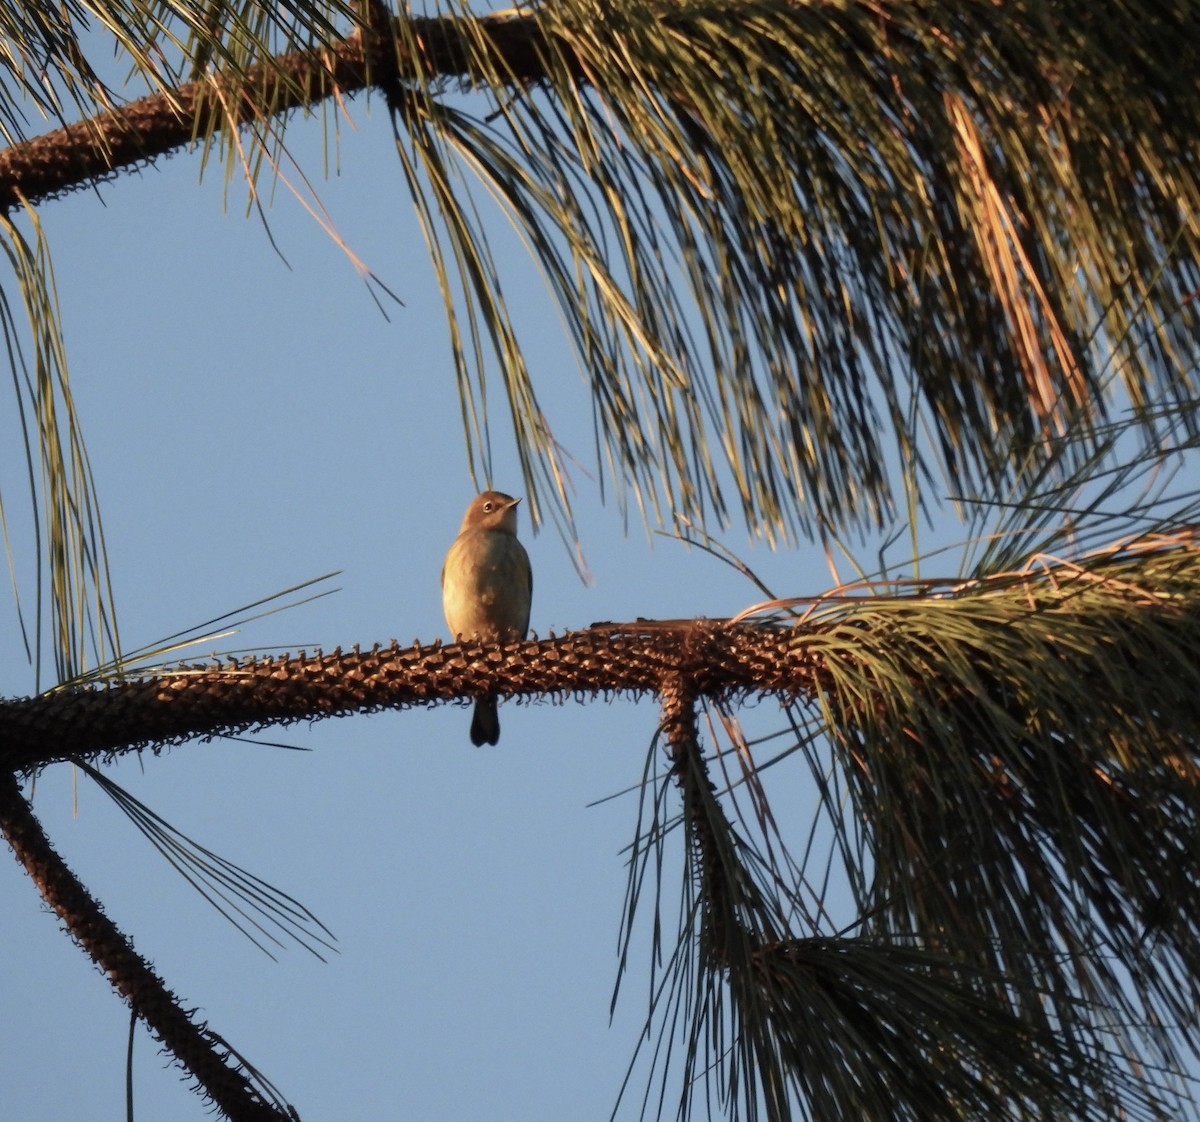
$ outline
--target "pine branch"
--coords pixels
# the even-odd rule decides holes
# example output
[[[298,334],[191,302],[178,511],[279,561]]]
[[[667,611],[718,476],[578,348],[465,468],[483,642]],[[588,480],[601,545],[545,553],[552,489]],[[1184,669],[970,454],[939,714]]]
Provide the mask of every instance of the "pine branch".
[[[751,694],[813,699],[835,706],[838,726],[890,738],[922,712],[934,723],[958,707],[986,706],[995,713],[994,728],[1022,728],[1045,711],[1077,715],[1074,736],[1133,737],[1153,710],[1165,742],[1187,737],[1200,721],[1200,670],[1179,654],[1200,642],[1200,536],[1192,529],[1118,544],[1072,562],[1039,556],[1031,568],[949,586],[939,581],[915,582],[906,596],[835,596],[809,603],[805,616],[743,622],[705,619],[603,624],[557,637],[512,643],[357,647],[197,666],[98,688],[73,688],[0,703],[0,769],[21,773],[70,758],[112,757],[122,751],[351,713],[477,698],[488,693],[530,699],[573,694],[659,695],[682,680],[692,696],[719,699]],[[1104,698],[1095,698],[1090,682],[1108,681]],[[1160,669],[1170,664],[1177,675],[1164,685]],[[935,670],[929,665],[932,651],[941,652]]]
[[[545,39],[535,19],[510,15],[477,20],[395,17],[356,29],[327,49],[291,52],[250,67],[240,80],[216,74],[161,92],[0,151],[0,211],[7,212],[24,202],[35,203],[99,181],[120,171],[158,158],[219,131],[263,121],[267,115],[277,116],[318,103],[335,94],[354,94],[373,86],[396,98],[404,82],[430,76],[466,80],[481,43],[489,46],[496,65],[520,83],[545,78]]]
[[[352,713],[480,697],[488,693],[529,698],[572,693],[656,693],[667,676],[683,672],[702,692],[771,691],[787,694],[803,691],[811,680],[812,662],[789,632],[759,625],[729,625],[719,621],[643,621],[630,625],[599,625],[560,637],[502,645],[471,642],[448,646],[379,647],[228,662],[95,689],[73,689],[0,703],[0,767],[21,773],[74,757],[112,756],[135,747],[159,746],[188,739]]]
[[[22,794],[15,776],[0,776],[0,830],[44,898],[74,938],[175,1059],[192,1074],[203,1094],[234,1122],[288,1122],[298,1117],[231,1047],[203,1024],[198,1026],[146,960],[142,958],[55,851]]]

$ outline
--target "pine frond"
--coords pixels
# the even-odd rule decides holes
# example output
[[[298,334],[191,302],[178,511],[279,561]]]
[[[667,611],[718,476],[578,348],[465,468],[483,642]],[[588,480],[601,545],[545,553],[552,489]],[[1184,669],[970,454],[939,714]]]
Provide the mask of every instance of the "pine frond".
[[[899,497],[940,471],[964,494],[1040,470],[1056,437],[1080,425],[1094,448],[1113,402],[1131,403],[1145,439],[1157,438],[1162,405],[1191,417],[1200,389],[1200,95],[1191,79],[1200,58],[1187,9],[1106,0],[1083,11],[1068,0],[990,4],[760,0],[572,0],[481,16],[454,0],[436,17],[314,2],[298,8],[163,7],[145,28],[119,7],[110,21],[122,50],[169,75],[202,74],[137,111],[137,139],[109,169],[195,141],[250,177],[278,166],[285,118],[291,111],[373,86],[383,92],[397,126],[397,144],[445,300],[473,470],[487,478],[495,398],[502,398],[519,442],[530,503],[570,523],[568,464],[542,411],[499,256],[489,242],[489,198],[529,247],[561,315],[591,395],[602,478],[651,521],[677,527],[741,519],[772,543],[890,522]],[[93,139],[56,138],[92,156],[131,133],[112,116],[92,119]],[[4,173],[32,189],[40,153],[21,152]],[[251,150],[238,150],[237,128],[248,128]]]
[[[226,920],[272,959],[276,959],[271,947],[282,948],[291,941],[325,962],[323,951],[335,951],[332,932],[310,911],[287,894],[186,836],[105,774],[82,760],[73,762],[99,786],[178,873]]]
[[[0,290],[0,322],[12,374],[19,439],[23,444],[33,518],[32,583],[23,573],[24,551],[14,551],[0,504],[11,579],[27,655],[33,664],[39,690],[47,661],[52,662],[55,683],[77,678],[90,665],[106,662],[119,651],[116,617],[94,482],[71,392],[49,251],[35,212],[26,209],[33,231],[32,243],[6,218],[0,215],[0,243],[15,276],[23,304],[21,317]],[[20,597],[31,582],[33,605]],[[26,357],[24,340],[31,342],[32,362]]]
[[[129,77],[135,76],[146,92],[170,94],[175,87],[218,66],[229,81],[245,80],[253,66],[295,50],[330,44],[341,31],[361,17],[361,6],[351,0],[310,0],[282,5],[232,3],[224,0],[193,3],[182,0],[73,0],[59,5],[6,4],[0,13],[0,134],[9,145],[21,142],[28,134],[28,108],[32,108],[38,117],[63,123],[88,118],[128,100]],[[121,77],[113,57],[131,71]]]
[[[283,601],[294,593],[301,592],[341,574],[339,570],[300,583],[266,596],[133,650],[122,652],[110,660],[61,683],[58,688],[66,689],[109,682],[118,682],[132,676],[142,677],[180,669],[179,657],[181,652],[231,636],[250,623],[336,593],[339,589],[327,588],[296,600]],[[213,657],[236,657],[248,652],[228,650],[220,653],[213,652]]]
[[[830,876],[839,892],[851,870],[832,871],[831,863],[848,839],[856,815],[838,803],[841,780],[825,774],[813,830],[825,814],[837,821],[826,857],[811,842],[794,862],[744,743],[732,752],[679,759],[654,780],[648,779],[661,742],[650,751],[623,929],[623,967],[630,952],[637,910],[645,902],[653,917],[651,1004],[640,1047],[647,1050],[653,1077],[643,1100],[642,1117],[724,1116],[737,1119],[956,1122],[987,1118],[1164,1119],[1186,1117],[1192,1101],[1181,1079],[1145,1063],[1145,1042],[1119,1015],[1113,989],[1062,994],[1033,975],[1026,991],[958,943],[877,925],[869,911],[842,929],[830,912]],[[1085,966],[1090,950],[1066,951],[1052,940],[1026,949],[1050,977]],[[738,808],[733,785],[714,788],[708,772],[733,754],[745,765],[743,781],[752,809]],[[682,895],[676,913],[662,875],[675,866],[672,836],[685,847]],[[1048,1017],[1022,1003],[1032,993],[1069,1018]],[[841,858],[869,877],[870,860],[842,849]],[[804,749],[811,762],[830,758],[815,741]],[[683,814],[674,814],[671,788],[677,788]]]
[[[467,311],[454,345],[470,441],[483,446],[490,360],[502,371],[513,424],[527,442],[536,395],[513,336],[469,183],[476,175],[534,251],[590,384],[605,473],[653,519],[679,525],[724,520],[738,508],[751,529],[771,540],[890,520],[899,486],[886,467],[897,462],[909,483],[938,468],[966,492],[1039,469],[1057,436],[1079,426],[1093,449],[1116,392],[1133,402],[1145,437],[1158,433],[1153,403],[1191,412],[1200,373],[1199,93],[1189,76],[1200,64],[1187,12],[1112,1],[1081,13],[1076,4],[682,2],[567,0],[484,22],[455,6],[454,47],[476,95],[487,96],[492,114],[426,107],[428,88],[394,104],[406,144],[420,145],[432,187],[416,190],[420,211],[451,240],[439,270],[448,307]],[[558,479],[542,444],[539,455],[546,478]]]
[[[981,971],[1000,979],[1021,1016],[1067,1036],[1089,1037],[1100,1027],[1141,1064],[1179,1074],[1200,987],[1200,884],[1194,841],[1200,828],[1200,768],[1196,756],[1200,675],[1193,653],[1200,642],[1200,537],[1183,529],[1171,535],[1145,535],[1073,558],[1031,557],[1025,569],[949,588],[937,586],[830,607],[827,620],[813,623],[812,650],[824,668],[814,714],[834,745],[875,877],[858,904],[877,937],[918,936],[925,947],[964,957]]]

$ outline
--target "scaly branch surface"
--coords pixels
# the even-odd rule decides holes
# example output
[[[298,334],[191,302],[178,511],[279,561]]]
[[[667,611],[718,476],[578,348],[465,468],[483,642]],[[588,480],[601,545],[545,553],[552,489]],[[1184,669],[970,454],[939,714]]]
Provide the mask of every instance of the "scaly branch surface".
[[[404,17],[351,33],[329,49],[292,52],[251,67],[240,83],[218,73],[142,99],[0,151],[0,211],[9,211],[23,200],[33,203],[103,179],[120,170],[151,161],[217,131],[264,120],[263,106],[270,106],[271,117],[313,105],[336,93],[351,95],[373,86],[390,92],[421,75],[469,79],[464,20]],[[471,39],[491,45],[497,66],[515,81],[535,81],[545,76],[545,38],[534,19],[509,15],[475,20]],[[421,57],[415,58],[404,44],[415,43]]]
[[[580,693],[656,694],[668,674],[682,673],[698,694],[775,693],[788,698],[809,691],[816,663],[795,630],[690,620],[596,627],[558,637],[499,646],[474,643],[376,647],[372,650],[290,655],[202,667],[102,687],[55,691],[38,697],[0,702],[0,769],[21,773],[74,757],[112,756],[133,748],[176,743],[189,738],[333,716],[481,696],[487,693],[529,698]]]
[[[233,1122],[286,1122],[293,1115],[267,1101],[255,1087],[242,1062],[222,1040],[205,1026],[196,1024],[146,960],[142,958],[53,848],[11,774],[0,776],[0,830],[48,904],[52,908],[75,939],[175,1059],[192,1074],[205,1097],[211,1100]]]

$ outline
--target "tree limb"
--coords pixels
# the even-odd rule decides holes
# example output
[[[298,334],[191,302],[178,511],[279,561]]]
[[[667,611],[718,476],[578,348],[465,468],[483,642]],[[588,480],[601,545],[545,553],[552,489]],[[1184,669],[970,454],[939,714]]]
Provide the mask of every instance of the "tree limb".
[[[0,828],[16,856],[76,942],[86,952],[174,1058],[193,1075],[203,1093],[233,1122],[286,1122],[297,1117],[226,1042],[202,1024],[196,1024],[146,960],[140,955],[52,847],[12,774],[0,776]]]
[[[289,655],[187,669],[99,688],[75,688],[0,703],[0,768],[21,773],[75,757],[111,756],[136,747],[159,746],[190,738],[365,711],[497,694],[530,697],[570,693],[657,693],[668,674],[684,673],[697,693],[757,691],[797,694],[810,686],[813,661],[792,631],[712,621],[683,620],[597,626],[560,637],[503,645],[472,642],[403,648],[397,644],[360,651]]]
[[[476,55],[480,41],[488,46],[498,68],[519,83],[545,78],[544,54],[547,41],[534,18],[509,14],[477,20],[392,17],[386,26],[360,27],[328,48],[291,52],[250,67],[240,80],[220,72],[141,99],[0,151],[0,211],[7,212],[24,202],[34,203],[97,182],[121,170],[154,160],[218,131],[258,122],[319,103],[335,93],[352,94],[374,86],[392,95],[404,82],[431,76],[469,80],[468,23]]]

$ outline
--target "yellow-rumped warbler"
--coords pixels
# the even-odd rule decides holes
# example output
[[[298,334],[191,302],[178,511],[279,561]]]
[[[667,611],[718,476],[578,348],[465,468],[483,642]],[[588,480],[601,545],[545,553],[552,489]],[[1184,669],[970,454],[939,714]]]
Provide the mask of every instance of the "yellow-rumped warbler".
[[[518,499],[497,491],[487,491],[477,496],[467,508],[460,530],[447,555],[442,572],[443,610],[453,638],[490,640],[523,639],[528,629],[532,589],[532,573],[527,553],[516,537]],[[490,695],[476,700],[470,734],[473,745],[496,744],[500,733],[496,698]]]

